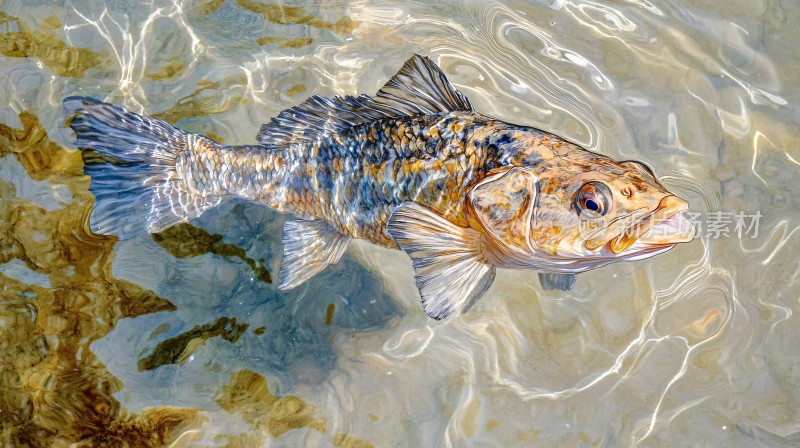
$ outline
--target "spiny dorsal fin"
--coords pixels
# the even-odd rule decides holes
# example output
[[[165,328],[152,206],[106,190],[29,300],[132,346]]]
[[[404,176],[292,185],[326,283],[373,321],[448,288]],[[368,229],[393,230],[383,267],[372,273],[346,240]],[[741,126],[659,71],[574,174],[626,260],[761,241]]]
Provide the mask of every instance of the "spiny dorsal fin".
[[[284,110],[269,123],[262,126],[257,136],[257,140],[262,144],[279,147],[300,143],[313,142],[323,137],[339,133],[355,125],[398,115],[388,106],[377,102],[368,95],[337,97],[331,99],[316,95],[309,98],[301,105]]]
[[[278,289],[283,290],[292,289],[310,279],[328,266],[337,263],[347,248],[350,238],[340,233],[324,221],[312,220],[289,220],[284,223],[283,234],[283,255],[280,268]]]
[[[376,96],[376,101],[386,104],[405,112],[403,115],[428,114],[457,111],[473,111],[471,103],[464,95],[453,87],[436,64],[428,58],[416,54],[408,60],[397,74],[386,83]]]
[[[401,249],[412,258],[416,282],[421,298],[423,308],[429,316],[437,320],[443,319],[459,308],[468,309],[489,287],[494,278],[495,268],[486,261],[481,250],[481,234],[473,229],[456,226],[435,213],[416,203],[408,202],[400,205],[393,212],[387,225],[387,231]]]
[[[468,99],[451,85],[445,76],[432,60],[415,54],[393,78],[389,80],[374,98],[367,95],[336,97],[331,99],[316,95],[308,99],[300,105],[283,111],[268,124],[264,124],[256,137],[261,144],[279,147],[299,143],[316,141],[320,138],[341,132],[353,126],[384,118],[461,111],[472,111],[472,107]]]

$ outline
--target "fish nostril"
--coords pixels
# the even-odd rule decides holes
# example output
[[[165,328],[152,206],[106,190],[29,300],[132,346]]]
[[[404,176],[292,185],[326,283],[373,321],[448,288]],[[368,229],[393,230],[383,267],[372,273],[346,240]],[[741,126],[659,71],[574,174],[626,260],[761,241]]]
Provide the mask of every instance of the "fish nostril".
[[[631,188],[630,187],[626,187],[622,189],[621,192],[624,197],[630,198],[633,194],[633,192]]]

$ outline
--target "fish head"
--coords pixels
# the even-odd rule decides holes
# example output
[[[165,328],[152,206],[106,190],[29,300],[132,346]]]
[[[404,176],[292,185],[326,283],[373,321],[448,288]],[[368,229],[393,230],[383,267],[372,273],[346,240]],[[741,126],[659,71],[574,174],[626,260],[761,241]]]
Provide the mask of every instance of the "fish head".
[[[580,272],[619,260],[644,258],[663,252],[679,243],[690,241],[694,236],[694,227],[683,215],[688,209],[688,202],[667,190],[645,164],[636,161],[617,162],[607,157],[581,150],[556,159],[545,170],[538,166],[517,166],[492,173],[474,187],[469,194],[468,210],[475,227],[487,235],[486,249],[493,264],[503,267],[531,268],[555,272]]]
[[[532,240],[535,248],[557,262],[561,262],[577,271],[614,261],[645,258],[665,251],[679,243],[690,241],[694,236],[695,228],[684,215],[688,208],[688,202],[669,191],[661,184],[648,166],[638,161],[617,162],[607,157],[584,151],[568,153],[561,161],[538,177],[539,193],[532,219]]]

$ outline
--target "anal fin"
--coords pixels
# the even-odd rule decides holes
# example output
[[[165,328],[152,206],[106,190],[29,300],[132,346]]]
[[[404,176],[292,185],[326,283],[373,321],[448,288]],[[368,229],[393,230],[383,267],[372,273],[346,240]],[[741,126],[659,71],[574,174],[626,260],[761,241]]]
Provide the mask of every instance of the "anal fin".
[[[292,289],[307,281],[330,265],[338,262],[348,246],[351,237],[342,234],[323,221],[311,220],[289,220],[284,223],[282,240],[283,244],[283,255],[280,267],[278,289],[283,290]]]
[[[420,293],[423,308],[430,317],[439,320],[445,318],[458,308],[469,307],[488,289],[495,275],[495,268],[487,262],[481,251],[481,243],[482,235],[476,230],[456,226],[435,213],[420,205],[409,202],[400,205],[394,211],[387,225],[387,231],[401,249],[412,258],[416,283]]]
[[[560,290],[565,291],[570,290],[574,287],[576,280],[576,274],[570,273],[540,273],[538,274],[541,286],[546,290]]]

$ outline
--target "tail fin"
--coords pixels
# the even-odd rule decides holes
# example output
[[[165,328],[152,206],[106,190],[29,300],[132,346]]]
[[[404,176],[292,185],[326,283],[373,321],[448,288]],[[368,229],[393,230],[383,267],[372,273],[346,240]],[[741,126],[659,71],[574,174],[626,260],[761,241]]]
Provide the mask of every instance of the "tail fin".
[[[190,150],[191,136],[163,121],[142,116],[89,97],[69,97],[64,100],[65,112],[72,118],[69,124],[77,135],[76,146],[83,149],[84,173],[91,176],[90,191],[95,195],[95,207],[90,218],[90,227],[95,233],[116,235],[123,240],[148,232],[157,232],[176,224],[198,216],[221,202],[221,197],[203,197],[193,194],[187,187],[176,168],[176,162],[181,153]]]

